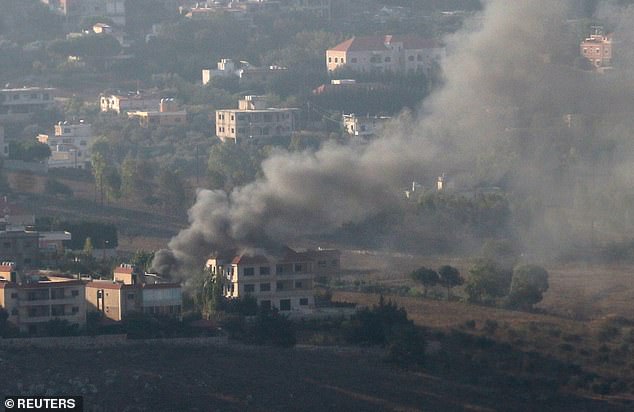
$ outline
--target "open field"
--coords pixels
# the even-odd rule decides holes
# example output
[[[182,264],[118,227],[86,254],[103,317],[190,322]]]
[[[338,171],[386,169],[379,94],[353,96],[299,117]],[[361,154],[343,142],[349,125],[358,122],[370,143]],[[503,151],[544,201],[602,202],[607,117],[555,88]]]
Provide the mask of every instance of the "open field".
[[[466,385],[438,376],[396,368],[382,361],[379,354],[372,350],[299,348],[291,349],[233,346],[201,347],[177,347],[140,344],[120,349],[76,350],[51,355],[45,351],[32,349],[18,349],[1,352],[3,373],[0,377],[1,394],[65,393],[83,394],[88,411],[325,411],[511,411],[622,411],[627,410],[604,399],[593,399],[563,394],[556,399],[546,400],[533,399],[519,387],[515,393],[484,385]]]

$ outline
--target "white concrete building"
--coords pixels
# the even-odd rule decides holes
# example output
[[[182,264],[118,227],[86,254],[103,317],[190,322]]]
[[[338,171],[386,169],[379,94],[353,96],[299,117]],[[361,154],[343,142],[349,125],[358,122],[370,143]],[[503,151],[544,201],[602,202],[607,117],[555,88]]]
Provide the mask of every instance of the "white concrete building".
[[[91,146],[94,140],[91,125],[80,121],[79,123],[73,124],[66,122],[59,122],[55,127],[53,136],[43,134],[36,136],[39,142],[49,145],[51,152],[51,156],[48,161],[48,168],[85,168],[89,163],[91,159]]]

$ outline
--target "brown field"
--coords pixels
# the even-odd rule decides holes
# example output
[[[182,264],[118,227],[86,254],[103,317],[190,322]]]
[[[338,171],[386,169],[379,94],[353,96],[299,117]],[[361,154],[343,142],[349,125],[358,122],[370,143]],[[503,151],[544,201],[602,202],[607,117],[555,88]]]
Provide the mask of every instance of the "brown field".
[[[0,353],[3,372],[0,376],[0,394],[75,394],[84,396],[87,411],[530,411],[626,411],[624,407],[605,399],[596,399],[565,394],[555,399],[543,400],[532,398],[520,388],[514,393],[483,385],[466,385],[447,378],[397,368],[381,360],[381,355],[373,350],[299,348],[291,349],[233,346],[203,347],[171,347],[159,345],[140,344],[132,347],[94,350],[83,349],[51,354],[41,350],[29,349],[4,351]]]

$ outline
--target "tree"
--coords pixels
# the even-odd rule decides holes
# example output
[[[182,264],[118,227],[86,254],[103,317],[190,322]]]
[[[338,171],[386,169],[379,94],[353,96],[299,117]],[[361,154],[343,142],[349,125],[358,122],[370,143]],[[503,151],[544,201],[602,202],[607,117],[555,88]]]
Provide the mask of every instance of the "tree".
[[[83,249],[83,253],[84,255],[92,257],[93,255],[94,249],[91,238],[89,237],[87,237],[85,241]]]
[[[103,206],[104,194],[104,176],[107,166],[106,160],[100,152],[94,152],[91,160],[93,173],[95,178],[96,188],[98,188],[100,193],[100,201]]]
[[[167,211],[173,214],[177,213],[182,208],[185,203],[186,199],[185,185],[183,180],[179,174],[167,168],[162,168],[159,172],[157,179],[157,196]]]
[[[465,282],[457,268],[447,265],[443,266],[438,269],[439,280],[439,284],[447,289],[447,300],[449,300],[450,294],[450,289],[456,286],[462,285]]]
[[[146,272],[150,271],[151,265],[154,258],[154,252],[151,252],[143,250],[137,250],[131,260],[131,264],[138,268]]]
[[[509,295],[507,300],[510,307],[529,310],[537,303],[541,301],[543,297],[543,293],[549,288],[548,277],[548,273],[543,267],[535,265],[525,264],[514,267],[511,283]]]
[[[410,277],[414,280],[422,284],[424,288],[424,296],[427,296],[428,288],[436,285],[440,281],[439,276],[437,272],[432,269],[425,267],[420,267],[420,268],[410,273]]]
[[[29,140],[27,141],[11,141],[9,144],[9,158],[29,162],[37,161],[36,162],[42,161],[50,157],[51,153],[50,147],[47,145],[34,140]]]
[[[489,259],[480,259],[469,269],[470,275],[466,283],[465,289],[468,295],[469,301],[474,302],[484,302],[489,303],[497,298],[506,296],[509,290],[511,279],[511,272],[499,267],[497,263]]]
[[[107,191],[107,195],[108,199],[119,199],[121,196],[121,177],[119,173],[116,168],[112,167],[106,170],[104,177],[105,184]]]

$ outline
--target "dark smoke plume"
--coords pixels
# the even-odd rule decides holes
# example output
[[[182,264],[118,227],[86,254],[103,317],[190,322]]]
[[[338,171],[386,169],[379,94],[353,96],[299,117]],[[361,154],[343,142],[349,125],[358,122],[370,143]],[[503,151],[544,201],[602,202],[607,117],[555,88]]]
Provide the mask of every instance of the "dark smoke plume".
[[[448,56],[443,63],[444,86],[426,100],[416,115],[405,114],[394,120],[381,137],[368,144],[328,144],[315,152],[293,153],[277,152],[263,163],[263,177],[228,194],[221,191],[199,190],[195,204],[189,212],[190,225],[171,240],[167,249],[157,253],[153,267],[161,273],[183,273],[202,266],[205,258],[213,252],[274,246],[310,235],[331,232],[345,224],[361,222],[386,210],[398,211],[402,206],[401,188],[411,180],[432,178],[443,172],[451,173],[465,187],[508,180],[507,191],[517,197],[534,199],[541,206],[531,211],[531,220],[520,236],[527,246],[533,242],[558,246],[570,240],[568,227],[587,216],[594,216],[602,209],[584,200],[596,195],[596,176],[605,176],[615,185],[634,180],[628,163],[632,158],[630,116],[620,115],[634,108],[633,77],[629,73],[600,75],[574,68],[570,61],[578,55],[580,38],[569,27],[570,2],[547,0],[488,0],[482,13],[467,21],[464,29],[446,39]],[[610,141],[618,146],[619,157],[606,162],[595,156],[597,141],[619,134],[619,138]],[[590,127],[563,128],[563,117],[571,114],[592,122]],[[618,21],[616,36],[628,37],[634,24],[632,19]],[[627,67],[628,60],[624,53],[621,67]],[[594,121],[598,115],[610,121]],[[576,147],[588,148],[580,155]]]

